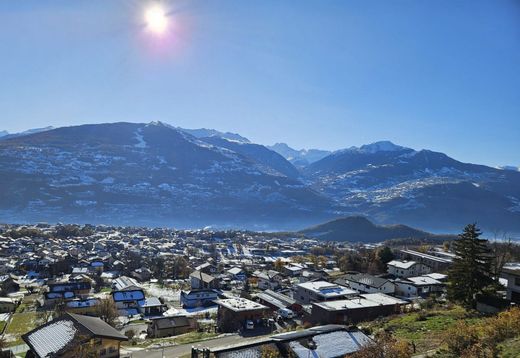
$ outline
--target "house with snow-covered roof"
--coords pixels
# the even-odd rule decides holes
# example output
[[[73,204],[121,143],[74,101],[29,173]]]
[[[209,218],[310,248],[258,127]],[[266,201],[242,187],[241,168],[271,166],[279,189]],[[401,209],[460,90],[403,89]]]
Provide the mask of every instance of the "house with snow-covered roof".
[[[22,338],[30,349],[25,357],[35,357],[40,358],[53,357],[96,356],[102,358],[120,357],[120,345],[122,341],[128,340],[128,338],[99,318],[67,313],[53,320],[23,335]]]
[[[387,272],[391,275],[404,278],[414,276],[418,276],[431,273],[432,269],[428,266],[422,263],[414,261],[400,260],[393,260],[387,263]]]

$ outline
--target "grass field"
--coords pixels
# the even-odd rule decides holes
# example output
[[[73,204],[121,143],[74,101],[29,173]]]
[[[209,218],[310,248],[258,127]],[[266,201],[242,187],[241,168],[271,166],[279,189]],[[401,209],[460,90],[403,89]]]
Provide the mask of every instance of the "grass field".
[[[21,337],[22,334],[26,333],[35,328],[39,325],[37,312],[31,311],[26,311],[28,312],[15,313],[12,318],[6,330],[5,334],[8,339],[7,345],[11,346],[21,344],[23,344]]]
[[[396,337],[415,344],[417,354],[430,351],[439,347],[442,343],[442,337],[444,332],[457,321],[462,320],[475,323],[482,319],[479,315],[469,313],[463,308],[459,306],[454,306],[450,308],[435,309],[419,312],[413,312],[385,318],[358,325],[361,327],[367,327],[373,332],[380,330],[386,330],[391,332]]]
[[[502,358],[516,358],[520,357],[520,336],[513,339],[507,340],[505,341],[499,345],[500,350],[499,357]]]

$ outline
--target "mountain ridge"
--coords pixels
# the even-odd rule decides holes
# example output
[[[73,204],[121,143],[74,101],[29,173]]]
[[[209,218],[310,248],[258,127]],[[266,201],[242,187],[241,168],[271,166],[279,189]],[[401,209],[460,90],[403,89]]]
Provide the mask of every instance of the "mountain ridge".
[[[64,127],[13,137],[0,139],[0,181],[5,189],[0,196],[0,220],[16,222],[21,220],[44,221],[85,220],[93,222],[132,224],[132,220],[147,225],[219,225],[223,227],[254,227],[262,229],[294,229],[349,215],[364,215],[377,224],[400,223],[433,231],[458,232],[467,222],[478,222],[484,229],[520,233],[520,172],[461,162],[442,153],[408,148],[384,141],[333,152],[305,166],[295,165],[268,147],[247,141],[225,138],[226,133],[205,129],[196,137],[181,129],[161,122],[137,123],[118,122]]]
[[[453,238],[453,235],[438,235],[404,225],[400,224],[386,225],[376,225],[367,218],[363,216],[349,216],[335,219],[327,222],[304,229],[297,232],[310,237],[326,241],[341,241],[371,243],[380,242],[388,240],[409,238],[418,239],[436,239],[441,240]]]

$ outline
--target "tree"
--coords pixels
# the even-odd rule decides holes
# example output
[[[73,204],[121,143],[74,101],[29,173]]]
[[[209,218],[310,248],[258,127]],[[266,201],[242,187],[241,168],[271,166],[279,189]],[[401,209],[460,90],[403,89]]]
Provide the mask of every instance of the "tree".
[[[412,349],[409,343],[396,339],[390,333],[382,332],[377,334],[374,340],[363,346],[360,350],[348,357],[357,358],[408,358],[412,356]]]
[[[117,308],[114,302],[110,297],[106,297],[101,299],[96,307],[96,315],[111,326],[115,326],[115,322],[119,315]]]
[[[386,266],[386,264],[394,259],[394,255],[392,251],[388,246],[385,246],[378,251],[378,256],[379,260],[385,264]]]
[[[282,272],[284,265],[283,261],[279,258],[274,262],[274,269],[279,272]]]
[[[453,243],[454,252],[456,256],[448,273],[448,296],[450,300],[461,303],[468,308],[475,308],[476,302],[475,295],[493,283],[491,270],[492,256],[486,240],[480,238],[481,232],[475,224],[469,224]]]

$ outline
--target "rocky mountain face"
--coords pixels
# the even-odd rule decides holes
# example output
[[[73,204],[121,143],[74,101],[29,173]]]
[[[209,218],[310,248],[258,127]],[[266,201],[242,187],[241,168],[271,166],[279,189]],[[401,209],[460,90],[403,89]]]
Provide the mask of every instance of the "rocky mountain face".
[[[57,221],[184,226],[226,225],[255,227],[292,225],[310,220],[317,214],[323,218],[329,215],[333,203],[299,181],[282,173],[286,168],[270,167],[262,157],[257,161],[254,154],[243,155],[239,152],[198,139],[186,133],[158,123],[148,124],[115,123],[66,127],[0,141],[0,182],[3,189],[0,199],[0,217],[2,221]]]
[[[340,204],[344,210],[353,213],[363,213],[381,223],[393,223],[398,222],[432,230],[458,231],[465,223],[476,222],[488,230],[503,230],[511,232],[520,232],[520,172],[501,170],[480,165],[461,163],[441,153],[424,150],[419,151],[394,145],[388,142],[380,142],[358,148],[351,148],[336,152],[306,167],[303,171],[308,183],[315,189]]]
[[[153,122],[149,124],[115,123],[57,128],[11,137],[0,137],[0,222],[64,221],[68,222],[195,227],[213,225],[221,227],[231,226],[258,229],[296,229],[346,215],[365,215],[378,224],[400,223],[438,232],[458,232],[467,223],[476,222],[486,230],[501,230],[513,233],[520,233],[520,172],[458,162],[444,154],[425,150],[418,151],[388,142],[380,142],[330,153],[307,153],[305,165],[295,159],[294,152],[284,153],[277,144],[277,150],[253,143],[240,135],[209,130],[187,130]]]

